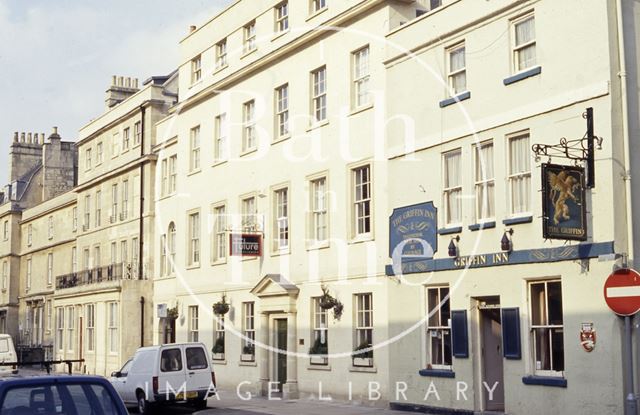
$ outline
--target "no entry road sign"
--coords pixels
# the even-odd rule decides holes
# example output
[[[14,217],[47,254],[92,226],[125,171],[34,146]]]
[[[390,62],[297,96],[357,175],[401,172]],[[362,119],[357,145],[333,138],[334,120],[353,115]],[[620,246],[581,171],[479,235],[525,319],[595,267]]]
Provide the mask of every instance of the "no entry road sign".
[[[607,279],[604,286],[604,296],[607,304],[614,313],[623,316],[630,316],[636,314],[640,309],[640,275],[637,271],[630,269],[621,269],[612,273]]]

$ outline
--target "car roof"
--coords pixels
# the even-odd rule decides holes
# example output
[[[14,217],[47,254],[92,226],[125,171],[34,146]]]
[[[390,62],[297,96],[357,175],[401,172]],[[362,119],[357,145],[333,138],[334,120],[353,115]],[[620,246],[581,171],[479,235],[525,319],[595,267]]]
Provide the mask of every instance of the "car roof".
[[[201,346],[205,348],[206,349],[205,345],[203,343],[199,342],[186,342],[184,343],[166,343],[168,344],[150,346],[142,347],[137,350],[138,352],[142,351],[157,350],[179,347],[184,346]]]
[[[55,383],[68,384],[75,384],[82,383],[95,384],[97,383],[111,385],[105,378],[97,376],[79,375],[52,375],[46,376],[13,377],[4,377],[0,378],[0,388],[18,386],[27,386],[32,385],[34,386]]]

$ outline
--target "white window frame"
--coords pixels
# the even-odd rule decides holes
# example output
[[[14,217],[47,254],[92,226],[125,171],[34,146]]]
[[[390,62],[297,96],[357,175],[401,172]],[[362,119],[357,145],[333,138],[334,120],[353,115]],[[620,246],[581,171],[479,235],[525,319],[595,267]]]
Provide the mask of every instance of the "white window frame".
[[[100,227],[101,225],[101,211],[102,211],[101,207],[102,203],[101,190],[97,190],[95,196],[95,227]]]
[[[116,302],[107,302],[107,317],[108,339],[108,350],[110,354],[117,354],[119,350],[119,304]]]
[[[6,290],[8,286],[8,279],[9,265],[7,261],[3,261],[2,266],[2,290]]]
[[[526,131],[507,136],[508,156],[509,207],[509,211],[512,216],[525,216],[531,214],[531,163],[529,151],[530,149],[530,133]],[[518,159],[524,165],[518,166],[513,162],[514,158],[514,142],[518,140],[526,140],[525,144],[520,146],[523,152]]]
[[[112,216],[111,221],[113,222],[117,221],[118,209],[119,202],[118,201],[118,183],[113,183],[111,187],[112,187]]]
[[[50,252],[47,255],[47,285],[50,285],[49,286],[53,284],[53,273],[54,273],[53,269],[54,265],[53,260],[53,254],[54,253]]]
[[[443,181],[443,195],[444,217],[446,225],[457,225],[461,224],[463,215],[462,208],[462,149],[458,148],[442,154],[443,166],[443,171],[442,175]],[[449,163],[453,163],[457,155],[458,162],[457,166],[452,166],[457,172],[458,181],[454,180],[456,177],[449,177]],[[451,206],[454,202],[456,206],[457,215],[455,215]]]
[[[56,335],[55,340],[56,344],[56,348],[59,352],[64,350],[64,343],[65,321],[65,307],[56,307]]]
[[[257,145],[255,111],[255,100],[251,100],[243,103],[243,132],[242,151],[247,152],[255,149]]]
[[[27,229],[27,246],[32,246],[33,240],[33,228],[32,224],[28,224]],[[8,224],[8,221],[4,223]]]
[[[326,176],[312,178],[309,182],[310,198],[310,239],[313,245],[318,245],[328,242],[329,238],[329,202],[328,181]]]
[[[556,279],[538,280],[533,280],[528,282],[528,295],[529,301],[530,323],[531,357],[534,375],[545,376],[564,377],[564,371],[553,370],[554,365],[553,360],[553,351],[552,332],[554,331],[559,332],[563,338],[562,342],[563,346],[563,362],[566,366],[566,359],[564,335],[564,302],[562,298],[562,287],[561,280],[557,278]],[[548,285],[551,283],[560,283],[562,324],[552,324],[548,321],[549,317],[549,296]],[[549,341],[549,350],[545,351],[549,354],[550,369],[538,369],[536,358],[537,353],[536,330],[541,330],[548,331]],[[532,289],[536,285],[544,285],[544,306],[541,310],[543,314],[543,321],[538,324],[534,324],[534,317]]]
[[[117,157],[119,154],[119,131],[118,133],[117,131],[113,133],[112,140],[112,157]]]
[[[141,121],[138,121],[134,123],[134,139],[133,146],[135,147],[141,144],[142,135],[141,126]]]
[[[512,48],[513,70],[515,74],[537,66],[537,58],[535,26],[535,17],[533,13],[529,13],[512,21]],[[517,34],[518,26],[525,24],[530,21],[533,21],[533,38],[521,43],[518,43]],[[520,55],[526,50],[530,50],[532,47],[534,51],[534,56],[533,61],[531,64],[524,66],[520,66]]]
[[[103,160],[103,144],[102,142],[98,142],[96,146],[96,165],[98,165],[102,164]]]
[[[31,288],[32,282],[32,260],[33,259],[29,258],[26,263],[26,289],[28,292]]]
[[[354,350],[365,342],[369,343],[370,346],[373,346],[374,325],[373,304],[373,293],[358,293],[354,295],[354,308],[355,312],[354,319]]]
[[[169,275],[173,275],[175,273],[176,265],[177,235],[177,231],[175,223],[171,222],[168,229],[168,264],[167,268]]]
[[[168,159],[166,158],[161,161],[161,196],[166,196],[168,193]]]
[[[257,22],[253,21],[246,24],[243,28],[243,53],[246,54],[256,49],[256,23]]]
[[[67,325],[66,323],[67,335],[67,340],[66,345],[68,351],[73,351],[75,347],[75,328],[76,324],[75,319],[75,306],[70,306],[66,308]]]
[[[216,70],[222,69],[228,65],[227,58],[227,37],[216,44]]]
[[[242,224],[242,229],[249,231],[255,231],[257,226],[257,201],[256,197],[252,195],[253,196],[243,197],[241,200],[241,208],[242,216],[241,220]]]
[[[122,150],[124,152],[129,150],[130,144],[130,129],[131,128],[127,127],[123,129],[123,135],[122,139],[123,143]]]
[[[84,205],[85,209],[84,218],[84,224],[85,230],[91,229],[90,228],[90,221],[91,201],[91,195],[86,193],[85,197],[85,201]]]
[[[201,163],[200,156],[201,134],[201,130],[200,125],[190,128],[190,159],[189,164],[190,172],[194,172],[199,170]]]
[[[351,210],[352,222],[352,233],[354,238],[371,235],[373,231],[374,216],[373,207],[373,184],[372,173],[373,169],[371,164],[363,164],[365,165],[356,166],[351,169],[352,206]],[[366,177],[362,174],[363,170],[367,172]]]
[[[362,108],[370,104],[370,47],[367,45],[353,52],[352,53],[352,59],[353,95],[352,100],[354,109]]]
[[[168,252],[167,241],[167,234],[162,234],[160,238],[160,276],[166,276],[168,268],[167,265],[167,256]]]
[[[290,206],[289,187],[282,187],[273,190],[273,248],[274,252],[278,252],[287,251],[290,246]]]
[[[177,156],[175,154],[169,157],[169,194],[175,194],[177,190]]]
[[[6,241],[9,239],[9,221],[7,220],[5,220],[3,224],[3,240]]]
[[[492,140],[488,140],[473,146],[474,154],[474,176],[475,198],[475,216],[477,223],[495,220],[495,166],[494,162],[495,156],[495,148]],[[486,159],[481,152],[490,147],[490,160]]]
[[[465,43],[461,42],[447,49],[448,76],[447,74],[450,96],[456,96],[468,90],[467,86],[466,65],[466,50]],[[458,54],[462,54],[464,66],[458,68],[454,68],[454,57]],[[460,79],[464,79],[462,85],[459,85]]]
[[[255,327],[255,302],[242,302],[242,329],[243,331],[242,348],[246,346],[255,344],[255,336],[256,332]],[[255,357],[255,346],[254,349],[253,347]]]
[[[72,231],[75,232],[77,231],[78,225],[78,209],[75,205],[72,210]]]
[[[126,179],[122,182],[122,200],[121,207],[122,211],[121,213],[124,221],[128,219],[129,207],[129,181],[130,180]]]
[[[85,170],[87,171],[91,170],[92,166],[92,150],[91,148],[87,148],[85,151]]]
[[[311,14],[315,14],[324,9],[327,8],[327,0],[310,0],[310,10]]]
[[[86,329],[86,351],[91,352],[95,351],[95,304],[86,304],[85,307]]]
[[[227,121],[227,113],[223,113],[215,117],[214,156],[215,163],[224,161],[228,159],[229,155],[228,146],[229,128],[229,124]]]
[[[274,110],[275,114],[276,139],[280,139],[289,136],[290,132],[289,109],[289,84],[287,83],[275,89],[275,106]]]
[[[216,263],[225,261],[227,257],[227,234],[226,230],[227,226],[227,221],[226,204],[219,204],[212,207],[213,222],[212,262]]]
[[[427,315],[426,322],[426,339],[427,351],[426,355],[428,367],[434,369],[451,370],[453,361],[450,317],[451,315],[450,300],[449,296],[450,290],[448,285],[441,285],[439,286],[430,286],[426,287],[426,311]],[[442,320],[445,317],[442,313],[443,307],[450,312],[446,322]],[[434,339],[440,343],[438,350],[434,351],[433,344]],[[435,293],[435,300],[432,304],[430,293]],[[447,339],[449,343],[448,356],[446,347]],[[451,364],[446,364],[447,356]],[[433,355],[438,352],[438,356]]]
[[[320,340],[321,344],[326,345],[328,351],[328,343],[329,311],[320,307],[321,297],[312,297],[312,319],[311,323],[312,331],[311,346],[315,345],[316,341]]]
[[[288,1],[285,1],[274,7],[275,13],[275,29],[276,33],[281,33],[285,32],[289,30],[289,6]]]
[[[50,240],[54,238],[54,220],[53,216],[49,216],[47,220],[48,238]]]
[[[78,257],[77,256],[77,247],[73,246],[71,250],[71,269],[72,273],[76,273],[78,271],[77,262]]]
[[[192,305],[188,307],[188,342],[199,342],[199,309],[198,305]]]
[[[197,56],[191,60],[191,85],[195,84],[201,80],[202,76],[202,60],[201,55]]]
[[[201,247],[200,243],[201,229],[201,223],[200,210],[188,212],[187,222],[189,227],[188,232],[188,266],[193,267],[199,266],[201,258]]]
[[[311,85],[312,107],[312,115],[314,123],[319,123],[327,120],[327,70],[326,66],[323,66],[311,72]]]

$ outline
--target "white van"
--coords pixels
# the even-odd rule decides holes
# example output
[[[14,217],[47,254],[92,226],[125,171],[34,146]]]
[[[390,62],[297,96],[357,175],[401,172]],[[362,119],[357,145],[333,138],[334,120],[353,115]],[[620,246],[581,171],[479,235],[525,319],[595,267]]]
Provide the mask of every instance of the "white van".
[[[17,356],[12,338],[9,334],[0,334],[0,362],[17,362]],[[17,366],[13,365],[9,366],[4,366],[0,365],[0,375],[13,374],[18,374]]]
[[[127,406],[136,404],[141,414],[147,414],[150,408],[157,405],[185,402],[192,404],[198,409],[206,408],[207,398],[215,394],[215,376],[210,364],[210,360],[206,347],[201,343],[182,343],[139,348],[133,358],[126,362],[120,371],[111,373],[111,382]]]

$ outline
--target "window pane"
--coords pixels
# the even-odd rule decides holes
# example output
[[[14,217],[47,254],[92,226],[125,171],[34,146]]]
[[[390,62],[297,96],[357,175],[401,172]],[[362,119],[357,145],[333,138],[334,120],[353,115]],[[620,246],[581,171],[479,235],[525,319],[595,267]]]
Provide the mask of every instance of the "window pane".
[[[558,371],[564,371],[564,352],[563,329],[552,329],[551,332],[551,350],[553,363],[553,367],[551,367],[551,370]]]
[[[182,358],[180,349],[168,349],[162,351],[161,358],[161,372],[167,372],[178,371],[182,370]]]
[[[561,286],[560,280],[555,282],[550,282],[547,284],[548,296],[548,319],[550,325],[563,325],[562,305],[562,301]]]
[[[206,369],[208,366],[206,357],[204,351],[201,347],[188,347],[185,351],[186,358],[187,364],[187,368],[190,370]]]
[[[531,284],[531,302],[532,324],[535,326],[542,325],[546,325],[545,310],[545,287],[544,283],[540,283],[536,284]]]

